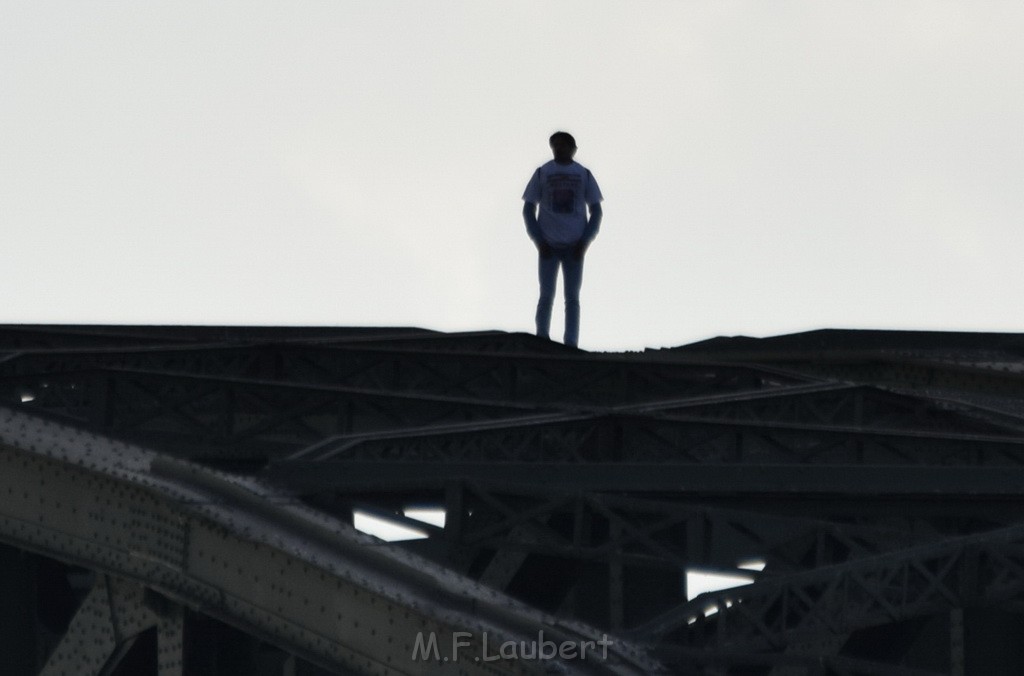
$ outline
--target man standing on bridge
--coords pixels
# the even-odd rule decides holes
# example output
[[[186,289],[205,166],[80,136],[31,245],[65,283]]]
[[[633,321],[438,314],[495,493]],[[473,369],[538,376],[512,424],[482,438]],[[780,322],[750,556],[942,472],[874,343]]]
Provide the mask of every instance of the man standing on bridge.
[[[574,138],[568,132],[558,131],[549,138],[554,158],[535,171],[525,190],[523,215],[528,234],[538,249],[540,294],[536,314],[536,331],[538,336],[548,339],[553,302],[559,267],[562,269],[565,305],[565,344],[574,347],[578,344],[580,310],[579,293],[581,288],[584,256],[592,240],[596,237],[602,218],[601,202],[603,198],[598,185],[590,171],[573,160],[577,148]]]

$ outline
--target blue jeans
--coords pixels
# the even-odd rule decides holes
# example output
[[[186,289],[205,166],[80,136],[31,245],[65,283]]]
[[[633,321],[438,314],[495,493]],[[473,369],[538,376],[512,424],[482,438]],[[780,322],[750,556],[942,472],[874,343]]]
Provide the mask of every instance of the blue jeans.
[[[578,344],[580,313],[579,295],[582,283],[583,257],[577,259],[570,248],[552,249],[552,253],[547,257],[540,256],[538,268],[539,272],[540,294],[536,314],[536,323],[537,335],[543,338],[549,338],[550,322],[559,267],[563,274],[563,293],[565,301],[565,328],[564,343],[575,348]]]

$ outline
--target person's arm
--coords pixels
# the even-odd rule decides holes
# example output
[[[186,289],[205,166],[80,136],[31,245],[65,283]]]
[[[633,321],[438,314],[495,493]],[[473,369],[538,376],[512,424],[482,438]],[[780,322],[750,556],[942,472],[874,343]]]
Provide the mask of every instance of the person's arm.
[[[537,219],[537,204],[528,201],[524,201],[523,216],[527,231],[530,238],[536,243],[543,240],[542,239]]]
[[[546,257],[550,255],[551,249],[544,239],[540,230],[537,218],[537,204],[528,201],[524,201],[523,216],[527,231],[529,236],[536,246],[541,256]]]
[[[540,167],[533,174],[526,187],[523,197],[524,204],[523,211],[523,217],[529,237],[537,244],[543,241],[542,234],[538,223],[537,214],[539,203],[541,199],[541,190]]]
[[[590,217],[586,225],[582,236],[579,242],[574,248],[574,255],[578,259],[583,257],[592,241],[596,236],[599,230],[601,221],[603,216],[603,212],[599,202],[589,205]]]
[[[602,206],[598,201],[593,204],[589,205],[590,216],[583,233],[582,240],[588,244],[597,236],[603,216]]]

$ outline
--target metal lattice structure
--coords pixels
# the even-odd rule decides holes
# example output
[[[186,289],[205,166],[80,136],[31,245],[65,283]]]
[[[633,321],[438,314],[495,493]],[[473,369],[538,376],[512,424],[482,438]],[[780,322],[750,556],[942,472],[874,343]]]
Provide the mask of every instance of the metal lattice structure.
[[[767,339],[718,339],[674,349],[618,354],[585,353],[518,333],[443,334],[415,329],[73,326],[7,326],[0,331],[0,564],[7,574],[0,671],[13,674],[480,674],[939,675],[1022,673],[1024,571],[1024,335],[826,330]],[[421,539],[389,544],[353,529],[353,515],[370,515],[424,533]],[[739,585],[693,596],[686,588],[692,572],[740,575]],[[444,525],[429,525],[405,513],[414,506],[444,511]]]

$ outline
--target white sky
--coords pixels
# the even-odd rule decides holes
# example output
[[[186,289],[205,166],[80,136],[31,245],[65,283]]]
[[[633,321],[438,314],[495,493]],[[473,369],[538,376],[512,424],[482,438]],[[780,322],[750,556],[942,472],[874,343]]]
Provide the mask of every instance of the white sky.
[[[766,335],[823,327],[1018,331],[1024,276],[1024,4],[973,0],[617,2],[433,1],[174,2],[0,0],[0,269],[7,283],[0,300],[0,322],[218,323],[421,326],[443,330],[531,330],[536,292],[535,253],[522,225],[520,196],[533,168],[548,159],[547,135],[560,128],[576,135],[579,161],[593,170],[605,194],[605,222],[584,269],[582,348],[626,349],[679,344],[720,334]],[[552,335],[561,335],[559,300]]]

